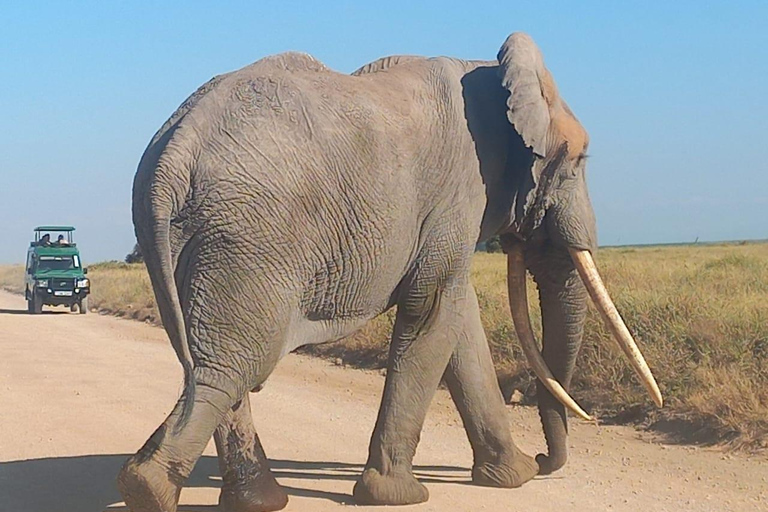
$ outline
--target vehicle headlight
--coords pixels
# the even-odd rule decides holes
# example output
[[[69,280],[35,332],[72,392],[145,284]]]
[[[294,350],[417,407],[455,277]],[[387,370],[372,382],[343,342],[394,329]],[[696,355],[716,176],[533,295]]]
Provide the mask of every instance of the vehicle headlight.
[[[79,288],[88,288],[89,286],[89,280],[86,278],[82,278],[84,279],[78,279],[76,285]]]
[[[49,281],[46,279],[38,279],[37,282],[37,286],[39,287],[43,287],[47,288],[48,286]]]

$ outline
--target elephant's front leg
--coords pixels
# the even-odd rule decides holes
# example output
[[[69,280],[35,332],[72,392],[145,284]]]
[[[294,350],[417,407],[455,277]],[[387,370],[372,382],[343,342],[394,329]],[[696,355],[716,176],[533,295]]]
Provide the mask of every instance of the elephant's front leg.
[[[357,504],[400,505],[424,502],[429,496],[426,487],[417,481],[412,472],[412,462],[419,439],[426,412],[457,341],[455,333],[463,328],[466,293],[466,285],[459,289],[425,292],[415,286],[399,300],[384,392],[376,424],[369,447],[369,456],[366,468],[353,490]]]
[[[472,477],[475,484],[499,487],[518,487],[536,476],[539,468],[534,459],[519,450],[511,438],[508,419],[503,400],[496,378],[490,352],[481,322],[479,308],[474,290],[470,285],[465,313],[464,330],[460,333],[458,343],[454,351],[444,377],[452,397],[459,411],[474,454]]]
[[[288,499],[287,495],[277,482],[271,472],[267,458],[254,427],[251,412],[249,395],[247,393],[227,414],[213,434],[217,450],[220,470],[223,482],[219,502],[220,510],[227,512],[264,512],[280,510],[286,506]]]

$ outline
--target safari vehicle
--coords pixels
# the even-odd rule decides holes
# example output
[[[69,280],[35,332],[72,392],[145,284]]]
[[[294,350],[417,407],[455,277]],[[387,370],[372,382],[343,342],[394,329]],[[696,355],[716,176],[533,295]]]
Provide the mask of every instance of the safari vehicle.
[[[34,241],[30,243],[26,261],[25,284],[25,294],[29,312],[33,314],[41,313],[43,305],[68,306],[72,312],[79,310],[80,315],[88,312],[88,295],[90,291],[90,283],[86,275],[88,270],[82,267],[79,250],[73,240],[74,226],[40,226],[34,229]],[[55,240],[51,239],[53,235],[57,236]]]

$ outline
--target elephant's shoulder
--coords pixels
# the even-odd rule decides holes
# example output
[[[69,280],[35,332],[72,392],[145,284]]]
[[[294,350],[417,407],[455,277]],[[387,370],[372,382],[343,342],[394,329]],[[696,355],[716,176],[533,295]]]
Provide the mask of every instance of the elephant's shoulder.
[[[428,59],[420,56],[406,55],[396,55],[383,57],[364,65],[352,73],[353,76],[358,76],[384,71],[400,64],[417,61],[425,61]]]

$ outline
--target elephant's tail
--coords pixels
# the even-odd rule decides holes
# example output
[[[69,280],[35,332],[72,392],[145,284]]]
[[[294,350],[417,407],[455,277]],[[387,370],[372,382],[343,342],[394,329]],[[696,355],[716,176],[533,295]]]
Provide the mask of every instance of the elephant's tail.
[[[191,353],[175,275],[176,266],[171,249],[170,235],[171,219],[183,205],[185,192],[180,201],[167,199],[178,194],[178,185],[187,180],[178,180],[175,187],[166,182],[170,177],[159,169],[143,170],[141,165],[134,182],[133,201],[133,215],[135,230],[151,280],[162,322],[184,371],[184,388],[182,394],[182,414],[176,425],[177,431],[186,424],[190,416],[195,396],[194,362]]]

